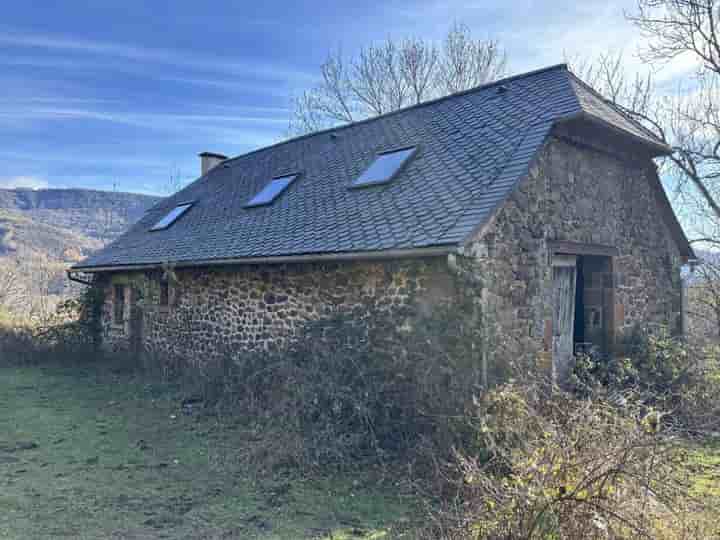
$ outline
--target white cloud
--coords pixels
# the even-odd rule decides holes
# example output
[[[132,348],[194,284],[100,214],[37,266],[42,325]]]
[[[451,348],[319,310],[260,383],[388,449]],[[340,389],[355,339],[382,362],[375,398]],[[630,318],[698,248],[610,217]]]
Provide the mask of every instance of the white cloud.
[[[140,62],[194,69],[201,71],[250,76],[269,80],[282,81],[288,80],[309,82],[314,80],[315,76],[298,70],[288,66],[272,65],[265,62],[251,62],[233,61],[217,56],[205,56],[186,50],[130,45],[121,43],[99,41],[12,31],[13,30],[0,31],[0,43],[18,47],[79,53],[104,58],[112,57],[126,60],[136,64]],[[20,62],[47,63],[48,59],[33,59],[25,58]],[[76,58],[67,62],[70,67],[74,64],[83,65]],[[3,62],[14,62],[7,58]],[[58,63],[53,58],[52,63]]]
[[[263,65],[252,66],[246,65],[244,71],[240,64],[226,63],[209,64],[189,62],[190,72],[201,72],[204,76],[187,76],[188,69],[182,67],[183,75],[173,75],[171,71],[160,69],[145,62],[132,62],[123,57],[117,61],[109,62],[101,58],[90,59],[74,56],[66,59],[55,56],[48,58],[40,56],[21,56],[16,55],[0,55],[0,65],[15,67],[31,67],[63,72],[72,71],[108,71],[125,74],[138,74],[147,79],[172,82],[183,85],[202,86],[233,93],[241,92],[252,92],[274,97],[287,98],[289,88],[297,85],[308,86],[320,79],[317,75],[288,69],[284,71]],[[0,43],[3,43],[3,37],[0,33]]]
[[[27,188],[35,190],[42,189],[46,189],[49,187],[49,183],[44,179],[32,176],[14,176],[16,177],[0,178],[0,188],[6,189],[23,188]]]
[[[623,51],[623,63],[630,72],[648,73],[652,68],[637,54],[647,43],[638,30],[626,17],[626,13],[633,13],[636,8],[635,0],[588,0],[572,3],[524,0],[513,2],[475,2],[468,0],[429,0],[411,8],[401,8],[391,5],[387,9],[387,16],[398,22],[394,27],[401,27],[399,36],[406,32],[440,39],[454,19],[468,25],[477,37],[494,37],[508,50],[510,73],[518,73],[570,60],[594,59],[601,53]],[[653,73],[654,79],[659,82],[678,79],[697,67],[697,61],[687,56],[680,56]],[[444,25],[436,21],[447,21]]]
[[[65,123],[83,121],[104,122],[126,126],[130,128],[172,134],[171,140],[198,141],[198,151],[206,149],[206,145],[230,145],[245,148],[262,146],[276,142],[277,137],[288,125],[287,115],[283,109],[267,109],[269,115],[260,110],[226,109],[225,114],[161,113],[135,113],[127,111],[119,112],[67,107],[49,107],[25,106],[3,107],[0,102],[0,122],[16,124],[18,128],[30,126],[38,122],[54,122]]]
[[[687,52],[677,55],[659,68],[656,73],[655,78],[658,82],[676,81],[685,79],[689,76],[694,74],[702,65],[698,57],[691,53]]]
[[[81,119],[103,121],[153,128],[159,128],[168,127],[174,129],[191,124],[199,125],[252,124],[284,125],[288,122],[286,116],[266,116],[234,114],[217,115],[199,114],[151,113],[116,112],[81,108],[61,107],[31,107],[18,106],[6,109],[0,108],[0,118],[17,119]]]

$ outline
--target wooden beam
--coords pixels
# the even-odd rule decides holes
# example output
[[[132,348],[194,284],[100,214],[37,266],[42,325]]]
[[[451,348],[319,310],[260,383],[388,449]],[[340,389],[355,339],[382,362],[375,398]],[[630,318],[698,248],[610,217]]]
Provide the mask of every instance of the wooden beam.
[[[590,244],[567,241],[549,240],[548,245],[552,253],[575,255],[605,256],[610,257],[619,255],[619,251],[616,247],[597,244]]]

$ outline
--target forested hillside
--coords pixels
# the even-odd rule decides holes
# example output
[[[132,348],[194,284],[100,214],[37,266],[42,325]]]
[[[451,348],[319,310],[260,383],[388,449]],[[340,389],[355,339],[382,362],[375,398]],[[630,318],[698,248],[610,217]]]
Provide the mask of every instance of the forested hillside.
[[[26,189],[0,189],[0,309],[25,317],[35,317],[53,308],[57,301],[71,292],[65,273],[66,268],[114,239],[142,216],[160,198],[137,194],[75,189],[30,190]]]

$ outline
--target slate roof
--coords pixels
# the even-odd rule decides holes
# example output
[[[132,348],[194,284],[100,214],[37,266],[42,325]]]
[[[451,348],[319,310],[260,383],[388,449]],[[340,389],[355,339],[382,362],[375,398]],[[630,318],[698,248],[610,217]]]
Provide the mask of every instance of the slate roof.
[[[73,268],[87,270],[166,263],[205,264],[220,261],[319,254],[332,255],[457,245],[489,218],[525,173],[555,122],[587,114],[654,147],[656,155],[667,151],[660,141],[573,76],[563,64],[517,76],[364,121],[294,139],[230,159],[184,189],[154,206],[139,222],[117,240]],[[378,152],[415,145],[418,152],[390,184],[350,190],[349,185],[371,164]],[[288,173],[301,174],[270,206],[247,208],[246,204],[270,179]],[[151,226],[176,205],[193,200],[194,206],[168,229],[150,232]]]

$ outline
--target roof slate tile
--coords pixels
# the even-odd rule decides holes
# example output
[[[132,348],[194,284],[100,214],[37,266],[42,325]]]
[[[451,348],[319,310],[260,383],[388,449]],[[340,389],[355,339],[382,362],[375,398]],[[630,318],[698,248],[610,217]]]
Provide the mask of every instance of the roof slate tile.
[[[77,265],[76,269],[167,263],[210,263],[215,259],[237,259],[426,247],[458,243],[490,217],[526,172],[555,122],[584,112],[656,145],[652,135],[575,78],[563,64],[514,77],[364,121],[288,141],[227,160],[184,189],[154,206],[135,226],[111,244]],[[419,151],[389,184],[349,190],[350,184],[370,165],[378,152],[415,145]],[[248,209],[245,204],[274,177],[292,172],[300,175],[272,204]],[[167,230],[149,232],[150,227],[180,202],[195,201],[191,209]]]

